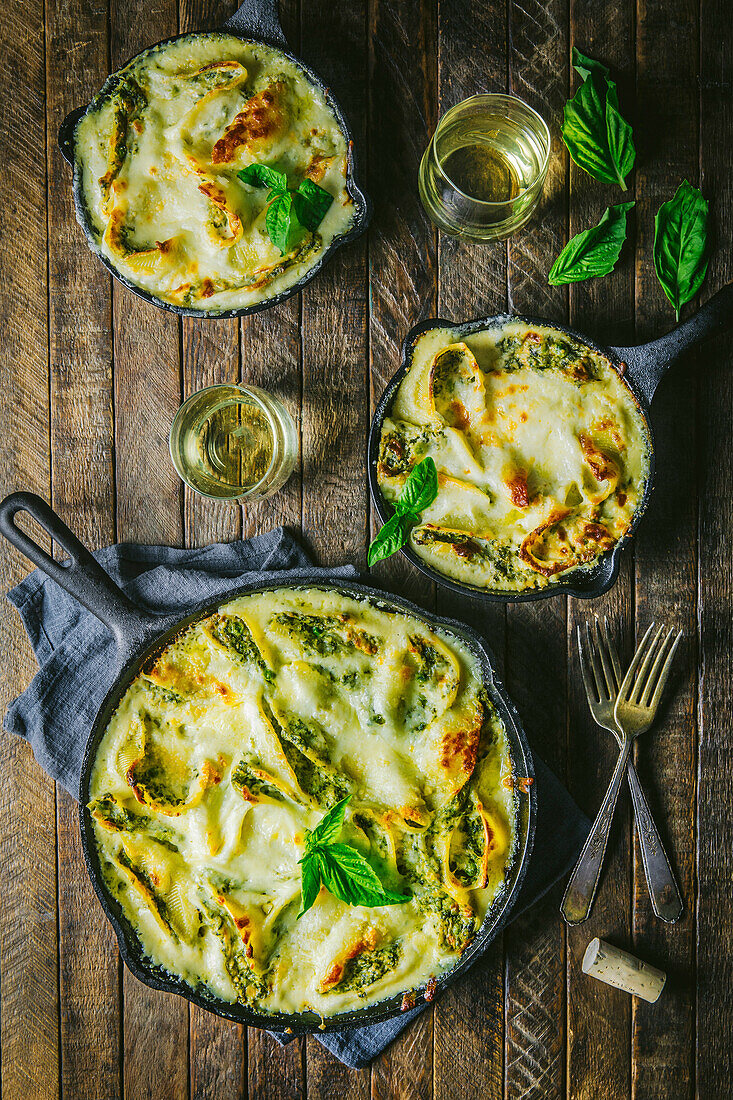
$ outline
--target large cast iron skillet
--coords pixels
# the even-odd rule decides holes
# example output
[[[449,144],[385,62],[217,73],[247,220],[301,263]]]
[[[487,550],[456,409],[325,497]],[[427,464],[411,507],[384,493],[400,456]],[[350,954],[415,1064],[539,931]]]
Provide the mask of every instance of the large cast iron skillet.
[[[105,887],[99,865],[91,817],[86,808],[89,797],[91,771],[97,747],[124,692],[143,666],[180,633],[229,599],[245,594],[276,588],[325,588],[358,598],[366,598],[387,609],[409,612],[431,626],[436,625],[453,633],[470,649],[481,669],[484,684],[506,727],[514,775],[534,777],[532,757],[517,712],[494,673],[491,656],[483,640],[465,625],[432,616],[403,599],[364,585],[350,582],[327,585],[302,582],[238,587],[208,603],[194,607],[183,614],[157,614],[134,605],[109,577],[71,531],[39,496],[23,492],[12,494],[0,503],[0,532],[29,559],[100,619],[115,636],[119,673],[101,705],[88,737],[80,784],[80,827],[87,868],[101,905],[114,927],[123,959],[137,978],[151,987],[184,996],[188,1000],[229,1019],[279,1032],[290,1028],[295,1035],[320,1030],[320,1018],[313,1013],[268,1015],[217,999],[213,994],[196,991],[147,961],[116,900]],[[480,956],[501,927],[517,897],[532,850],[537,806],[536,786],[531,783],[528,795],[518,795],[517,841],[509,865],[506,884],[485,917],[482,926],[457,965],[437,983],[439,988],[451,982]],[[387,1019],[401,1013],[399,995],[376,1005],[329,1018],[325,1023],[326,1030],[342,1029]],[[66,567],[53,559],[15,524],[15,515],[23,510],[31,515],[72,559]]]
[[[90,249],[116,278],[138,296],[162,308],[183,316],[225,318],[246,316],[277,305],[302,289],[317,273],[337,248],[352,241],[365,231],[371,216],[371,203],[356,181],[357,171],[351,131],[340,106],[328,87],[305,63],[288,51],[285,37],[278,19],[278,0],[245,0],[219,30],[243,39],[275,47],[302,70],[311,84],[321,91],[346,139],[348,154],[346,186],[354,204],[354,221],[349,232],[334,239],[313,267],[296,283],[281,293],[255,305],[217,312],[178,306],[163,300],[129,280],[113,266],[102,252],[93,231],[83,192],[81,167],[75,155],[75,126],[92,104],[75,109],[66,116],[59,130],[59,146],[64,157],[73,168],[73,195],[77,220],[84,232]],[[183,34],[162,41],[146,49],[144,53],[191,34]]]
[[[520,315],[501,314],[458,324],[441,319],[428,319],[410,330],[403,344],[401,365],[390,381],[376,408],[369,434],[368,471],[371,493],[380,522],[385,523],[393,513],[393,508],[384,498],[378,483],[377,466],[383,422],[390,412],[397,389],[411,365],[415,343],[420,335],[430,329],[446,327],[453,329],[459,340],[470,334],[511,321],[525,322],[531,326],[551,326],[607,357],[618,372],[640,410],[648,433],[650,453],[650,468],[645,493],[628,532],[591,569],[572,572],[568,577],[541,589],[515,593],[496,591],[454,581],[429,566],[407,544],[401,551],[423,574],[447,588],[491,602],[528,602],[562,594],[583,598],[597,598],[611,588],[618,577],[621,551],[629,544],[648,505],[652,490],[655,470],[654,443],[650,419],[650,406],[659,381],[678,358],[691,347],[733,326],[733,284],[728,284],[715,295],[694,315],[667,334],[647,344],[631,347],[603,347],[582,334],[554,321]]]

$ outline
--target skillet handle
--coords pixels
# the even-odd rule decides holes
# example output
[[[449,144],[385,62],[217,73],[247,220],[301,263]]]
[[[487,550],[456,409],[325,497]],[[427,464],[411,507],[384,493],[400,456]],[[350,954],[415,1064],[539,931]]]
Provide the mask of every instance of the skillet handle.
[[[106,625],[114,635],[119,647],[127,649],[142,641],[154,631],[161,630],[159,617],[135,606],[96,561],[90,552],[43,499],[35,494],[27,492],[16,492],[6,497],[0,504],[0,533],[17,549]],[[15,516],[22,511],[27,512],[59,545],[70,556],[71,564],[65,565],[53,558],[15,523]]]
[[[236,12],[223,24],[223,29],[228,29],[243,37],[254,39],[282,48],[287,48],[287,43],[279,19],[278,0],[243,0]]]
[[[694,315],[663,336],[647,344],[633,347],[611,349],[619,359],[627,364],[630,376],[648,403],[650,403],[659,382],[670,366],[688,349],[709,338],[720,334],[733,326],[733,283],[729,283],[708,300]]]

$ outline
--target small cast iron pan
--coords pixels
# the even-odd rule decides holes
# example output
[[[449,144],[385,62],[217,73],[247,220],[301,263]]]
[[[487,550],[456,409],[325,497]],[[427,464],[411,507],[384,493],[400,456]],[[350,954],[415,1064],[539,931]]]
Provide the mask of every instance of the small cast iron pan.
[[[177,994],[196,1004],[226,1018],[280,1032],[290,1029],[295,1035],[322,1031],[320,1018],[313,1012],[269,1015],[218,999],[211,993],[197,991],[149,962],[115,898],[108,892],[101,873],[91,816],[86,808],[89,798],[91,772],[97,748],[119,701],[142,667],[185,629],[235,596],[275,589],[319,588],[366,600],[388,610],[408,611],[431,627],[438,626],[459,638],[475,657],[487,691],[505,725],[514,775],[535,777],[532,756],[516,710],[494,672],[492,657],[480,636],[463,624],[431,615],[400,597],[359,583],[315,584],[304,581],[241,586],[183,614],[157,614],[133,604],[44,500],[32,493],[18,492],[0,502],[0,531],[15,547],[104,623],[115,637],[119,669],[89,732],[80,781],[79,808],[82,843],[88,873],[102,906],[115,931],[123,959],[134,975],[150,987]],[[516,841],[507,872],[506,882],[456,967],[437,980],[439,990],[452,982],[479,958],[505,922],[519,892],[532,851],[537,809],[536,784],[530,783],[528,794],[518,792]],[[326,1019],[325,1030],[342,1030],[392,1018],[401,1013],[401,995],[374,1005]],[[23,510],[39,523],[71,559],[67,566],[57,562],[15,524],[15,515]]]
[[[312,85],[319,89],[335,116],[347,144],[347,163],[346,186],[354,205],[354,218],[352,226],[347,233],[334,239],[317,261],[298,282],[279,294],[257,304],[237,309],[216,311],[177,306],[162,299],[130,281],[111,264],[100,248],[93,231],[83,192],[81,167],[75,155],[75,131],[77,124],[90,107],[91,103],[70,112],[61,124],[58,139],[61,152],[73,169],[72,189],[77,220],[85,234],[89,247],[116,279],[141,298],[159,307],[183,316],[220,319],[247,316],[279,304],[295,294],[310,282],[337,248],[354,240],[366,230],[371,216],[371,202],[357,182],[357,169],[351,130],[340,106],[330,90],[313,70],[289,51],[278,17],[278,0],[244,0],[240,7],[218,30],[244,40],[273,47],[298,66]],[[189,32],[160,41],[141,52],[145,53],[179,39],[192,36]]]
[[[454,331],[458,340],[479,331],[513,321],[524,322],[531,326],[549,326],[562,332],[608,358],[629,390],[642,415],[648,435],[650,466],[646,489],[628,532],[588,570],[579,570],[545,588],[515,593],[496,591],[454,581],[429,566],[407,545],[400,550],[410,562],[433,581],[456,592],[467,593],[489,602],[528,602],[564,594],[580,598],[597,598],[613,586],[619,574],[621,552],[630,542],[648,506],[655,472],[654,440],[650,419],[650,406],[659,381],[676,360],[692,346],[733,327],[733,282],[720,290],[690,318],[665,335],[646,344],[632,347],[604,347],[580,333],[554,321],[520,315],[501,314],[458,324],[442,319],[428,319],[410,330],[403,344],[401,365],[388,384],[378,404],[371,423],[368,448],[368,474],[371,493],[380,522],[385,523],[393,513],[393,508],[383,497],[377,478],[377,466],[383,422],[390,412],[397,389],[410,367],[416,341],[426,330],[447,327]]]

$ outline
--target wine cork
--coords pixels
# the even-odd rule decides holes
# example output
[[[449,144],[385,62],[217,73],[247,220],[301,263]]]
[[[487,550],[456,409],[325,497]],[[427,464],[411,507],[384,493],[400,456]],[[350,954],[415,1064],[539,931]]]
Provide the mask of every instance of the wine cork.
[[[627,952],[596,937],[589,943],[583,958],[582,971],[606,983],[652,1003],[656,1002],[666,982],[666,973],[646,963]]]

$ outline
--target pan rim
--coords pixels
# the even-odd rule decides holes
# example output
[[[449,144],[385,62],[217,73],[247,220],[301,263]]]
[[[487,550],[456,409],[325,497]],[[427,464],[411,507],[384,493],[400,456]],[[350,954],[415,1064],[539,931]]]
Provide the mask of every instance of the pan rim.
[[[178,995],[225,1018],[275,1032],[298,1035],[357,1029],[370,1024],[401,1016],[401,993],[369,1006],[323,1019],[313,1012],[269,1015],[244,1006],[227,1002],[195,989],[144,958],[139,939],[104,883],[90,815],[86,807],[96,751],[115,707],[144,663],[182,631],[223,604],[239,596],[285,589],[319,589],[387,605],[389,610],[413,614],[428,625],[453,633],[467,646],[478,665],[484,685],[505,726],[514,773],[526,775],[530,780],[528,796],[516,799],[517,841],[505,882],[461,958],[437,979],[436,990],[442,990],[478,960],[506,922],[523,884],[532,853],[537,817],[537,795],[533,757],[518,711],[496,673],[493,654],[486,640],[471,626],[424,609],[396,594],[357,581],[297,578],[239,586],[211,600],[204,601],[179,616],[161,615],[161,632],[143,643],[127,658],[98,709],[86,743],[79,785],[79,821],[85,865],[96,895],[114,931],[123,961],[136,978],[152,988]]]
[[[364,234],[371,220],[373,204],[361,185],[353,136],[341,106],[329,87],[310,66],[287,48],[263,38],[252,37],[226,25],[209,30],[184,32],[171,36],[145,47],[108,75],[99,91],[84,105],[68,112],[61,129],[75,115],[71,131],[74,138],[79,123],[93,107],[107,83],[134,61],[179,40],[189,38],[229,36],[255,46],[265,46],[280,53],[303,72],[309,84],[319,90],[333,113],[347,146],[346,189],[354,205],[354,220],[347,232],[334,238],[314,263],[299,280],[272,297],[249,306],[218,310],[207,310],[175,305],[134,283],[116,267],[102,251],[93,231],[84,194],[82,167],[74,139],[71,148],[72,164],[72,194],[76,218],[91,252],[119,282],[141,299],[179,316],[218,320],[250,316],[280,304],[304,289],[316,276],[339,248],[352,242]]]
[[[425,332],[438,328],[451,328],[457,336],[466,336],[490,327],[515,322],[552,328],[567,335],[607,359],[632,397],[641,415],[648,441],[649,469],[644,492],[628,529],[609,550],[602,554],[589,570],[576,571],[566,580],[553,583],[543,588],[514,592],[483,588],[449,578],[422,560],[407,543],[398,551],[424,575],[437,584],[461,595],[468,595],[487,603],[513,603],[532,602],[563,595],[581,599],[595,599],[609,591],[618,579],[622,553],[633,540],[640,522],[648,508],[654,485],[655,471],[655,444],[648,403],[637,389],[628,369],[621,369],[622,361],[613,349],[599,343],[567,325],[550,319],[507,311],[458,323],[438,317],[427,318],[410,329],[403,341],[400,364],[386,385],[373,414],[368,439],[367,472],[371,497],[380,523],[385,524],[395,512],[382,494],[377,475],[377,465],[383,423],[390,410],[399,385],[411,367],[415,343]]]

